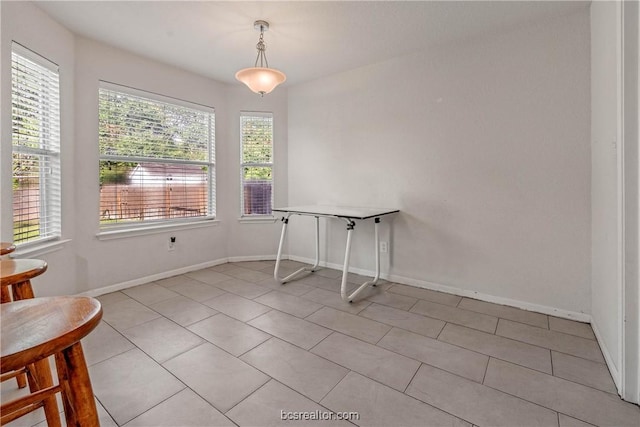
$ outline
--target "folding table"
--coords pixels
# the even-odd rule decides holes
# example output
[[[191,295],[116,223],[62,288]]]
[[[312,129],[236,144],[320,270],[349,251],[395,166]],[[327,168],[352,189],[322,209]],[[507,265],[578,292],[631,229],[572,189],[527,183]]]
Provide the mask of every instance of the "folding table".
[[[282,220],[283,224],[274,272],[275,280],[283,284],[293,279],[302,273],[316,271],[319,265],[319,217],[342,219],[347,222],[347,236],[341,286],[341,296],[343,300],[350,302],[369,285],[375,286],[379,279],[380,271],[379,225],[381,217],[399,212],[399,209],[369,208],[330,206],[313,205],[309,206],[298,206],[278,208],[274,208],[273,212],[283,212]],[[315,217],[316,253],[315,264],[310,268],[304,267],[283,278],[279,277],[279,270],[283,246],[289,221],[291,215],[311,216]],[[376,268],[375,277],[359,286],[354,292],[348,295],[346,290],[352,236],[357,220],[368,220],[373,219],[374,223],[375,264]]]

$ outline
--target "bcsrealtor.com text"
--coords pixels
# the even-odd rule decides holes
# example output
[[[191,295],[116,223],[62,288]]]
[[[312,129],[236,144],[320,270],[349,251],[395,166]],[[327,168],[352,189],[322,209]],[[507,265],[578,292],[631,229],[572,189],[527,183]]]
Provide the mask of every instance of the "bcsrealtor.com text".
[[[348,421],[359,420],[360,416],[358,412],[336,412],[316,410],[317,411],[285,411],[281,410],[280,412],[281,420],[290,421],[310,420],[331,421],[345,420]]]

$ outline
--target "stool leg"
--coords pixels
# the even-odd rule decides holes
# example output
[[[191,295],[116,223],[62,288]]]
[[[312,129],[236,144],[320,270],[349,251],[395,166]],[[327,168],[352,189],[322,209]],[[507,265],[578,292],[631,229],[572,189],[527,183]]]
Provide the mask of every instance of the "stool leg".
[[[48,387],[53,386],[53,382],[48,358],[46,358],[33,363],[33,378],[35,387],[39,390]],[[48,426],[51,427],[60,427],[61,425],[60,415],[55,395],[53,395],[43,401],[44,405],[44,409]]]
[[[13,300],[18,301],[23,299],[27,299],[34,298],[34,295],[30,281],[26,281],[12,286]],[[18,388],[24,388],[26,385],[26,379],[25,375],[21,375],[16,378]],[[7,289],[2,287],[3,291]],[[3,303],[5,297],[3,294]],[[7,290],[7,297],[9,297]]]
[[[0,290],[0,298],[1,303],[5,303],[13,301],[12,300],[10,294],[9,288],[6,286],[2,286]]]
[[[27,383],[25,374],[21,374],[16,377],[16,380],[18,388],[21,389],[26,387]]]
[[[15,301],[34,298],[34,295],[31,284],[29,280],[21,283],[15,284],[12,286],[14,299]]]
[[[68,427],[99,427],[99,421],[90,379],[81,344],[82,343],[78,342],[55,355],[59,381],[62,386],[62,394],[65,412],[66,422]]]
[[[3,286],[1,289],[1,295],[0,297],[1,303],[5,303],[13,301],[12,300],[11,295],[9,289],[9,287]],[[27,383],[26,379],[26,375],[23,374],[18,376],[17,375],[16,380],[19,389],[25,388]]]

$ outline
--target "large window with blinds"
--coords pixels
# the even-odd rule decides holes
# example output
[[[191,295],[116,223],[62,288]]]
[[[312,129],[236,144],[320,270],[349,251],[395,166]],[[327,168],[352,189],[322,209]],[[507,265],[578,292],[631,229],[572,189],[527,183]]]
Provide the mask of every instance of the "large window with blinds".
[[[266,215],[272,215],[273,195],[273,114],[264,112],[242,112],[240,116],[241,146],[241,216],[248,217]]]
[[[101,228],[148,225],[160,223],[215,218],[215,117],[213,108],[107,83],[102,81],[99,88],[100,214]]]
[[[61,188],[60,165],[60,99],[58,66],[44,58],[14,42],[12,48],[12,183],[13,241],[17,244],[42,241],[61,237]]]

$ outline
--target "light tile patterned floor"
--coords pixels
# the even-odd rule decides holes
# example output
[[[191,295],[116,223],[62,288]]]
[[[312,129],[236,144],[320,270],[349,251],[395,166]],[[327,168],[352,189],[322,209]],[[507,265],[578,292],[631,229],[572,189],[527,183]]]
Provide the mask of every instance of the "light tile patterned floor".
[[[273,261],[230,263],[174,277],[99,297],[104,309],[104,322],[83,342],[103,426],[166,426],[353,425],[344,421],[282,421],[281,411],[359,412],[359,418],[350,422],[362,426],[565,426],[592,425],[640,426],[640,407],[620,401],[590,326],[517,309],[388,282],[368,291],[365,299],[350,305],[341,301],[339,271],[323,270],[282,287],[272,279]],[[40,410],[9,425],[41,425],[44,417]],[[2,383],[3,401],[17,394],[14,381]],[[301,264],[284,260],[282,268],[293,270]],[[352,284],[364,278],[351,274]]]

